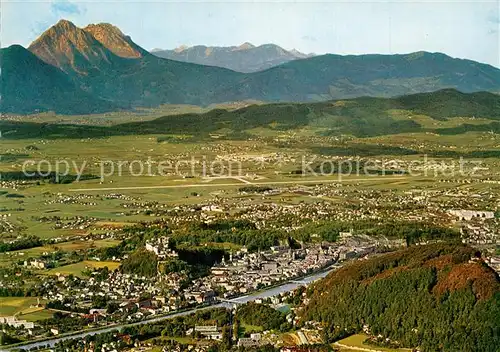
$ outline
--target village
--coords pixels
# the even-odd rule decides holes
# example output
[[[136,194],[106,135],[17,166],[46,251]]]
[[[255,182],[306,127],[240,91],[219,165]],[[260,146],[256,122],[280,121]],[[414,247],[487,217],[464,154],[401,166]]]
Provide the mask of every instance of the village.
[[[33,216],[32,220],[61,235],[37,241],[33,248],[8,249],[0,257],[10,268],[0,283],[0,289],[10,292],[16,289],[20,282],[35,282],[33,293],[40,299],[29,308],[55,314],[55,319],[28,321],[21,315],[4,315],[1,322],[8,332],[16,331],[16,336],[26,341],[63,335],[76,330],[104,328],[118,324],[133,324],[205,307],[216,307],[222,304],[232,309],[242,298],[287,283],[299,284],[304,277],[325,271],[351,260],[362,260],[374,253],[406,247],[408,239],[395,237],[382,229],[379,233],[366,232],[361,224],[384,224],[395,218],[401,223],[431,224],[456,232],[460,241],[482,249],[486,263],[500,273],[500,255],[496,249],[500,242],[499,222],[496,199],[488,195],[488,191],[473,188],[415,187],[399,190],[365,188],[361,183],[319,183],[310,185],[286,185],[269,187],[243,186],[236,190],[199,191],[186,195],[187,202],[176,204],[116,192],[99,195],[54,193],[44,193],[44,203],[51,206],[72,205],[91,210],[103,202],[111,202],[123,224],[129,218],[140,219],[131,232],[122,226],[113,226],[114,220],[87,215],[87,210],[78,214]],[[165,273],[164,265],[180,261],[179,252],[191,246],[178,241],[185,236],[182,231],[193,224],[209,227],[226,219],[251,224],[258,232],[279,231],[290,234],[308,233],[295,244],[284,241],[259,249],[233,243],[196,243],[195,248],[217,248],[225,252],[220,259],[200,275],[193,276],[183,268]],[[160,231],[140,245],[158,260],[154,276],[127,273],[120,269],[131,253],[126,251],[115,253],[115,248],[126,242],[134,231]],[[258,332],[239,337],[234,342],[239,346],[279,345],[280,337],[270,332]],[[339,223],[343,229],[331,238],[313,229],[305,231],[311,225],[328,223],[332,221]],[[221,329],[202,331],[192,326],[197,341],[221,341]],[[285,292],[258,301],[280,308],[288,300]],[[308,337],[319,332],[315,327],[311,332],[296,335],[303,345],[322,340]],[[14,233],[5,245],[16,248],[22,239]],[[16,221],[5,213],[0,220],[16,227]],[[209,346],[197,345],[193,351],[208,351]],[[142,342],[133,349],[141,352],[146,346]],[[118,347],[110,343],[106,348],[111,352]],[[71,266],[82,268],[77,272],[68,272]],[[417,240],[415,244],[426,244],[428,240]],[[183,334],[191,336],[187,329]]]
[[[273,247],[269,250],[250,254],[245,248],[230,254],[228,258],[213,266],[209,275],[195,280],[186,286],[182,284],[184,278],[182,273],[159,274],[154,277],[147,277],[122,273],[116,270],[100,269],[89,272],[90,276],[84,279],[77,276],[59,274],[43,277],[37,290],[49,309],[78,318],[80,328],[104,326],[111,324],[135,322],[202,306],[209,306],[227,301],[231,307],[232,299],[287,282],[291,282],[311,274],[320,272],[337,263],[367,255],[376,250],[376,243],[351,239],[351,233],[345,233],[340,243],[334,243],[313,245],[298,249],[282,246]],[[69,331],[63,320],[53,325],[44,327],[13,318],[6,318],[4,323],[13,327],[24,326],[20,333],[30,339],[50,335],[58,335]],[[151,242],[146,243],[146,250],[153,252],[161,261],[177,257],[177,253],[169,248],[169,238],[158,238]],[[33,261],[30,266],[40,265],[41,262]],[[275,304],[279,304],[282,300],[270,299]]]

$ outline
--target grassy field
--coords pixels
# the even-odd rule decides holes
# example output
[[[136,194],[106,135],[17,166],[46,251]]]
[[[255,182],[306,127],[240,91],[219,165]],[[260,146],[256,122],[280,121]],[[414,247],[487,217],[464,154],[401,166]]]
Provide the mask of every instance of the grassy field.
[[[298,336],[294,333],[286,333],[282,335],[281,338],[283,341],[285,346],[295,346],[300,345],[300,340]]]
[[[121,242],[117,240],[107,239],[102,240],[92,241],[78,241],[59,243],[51,246],[58,250],[67,251],[72,251],[85,250],[91,248],[104,248],[114,246]]]
[[[243,323],[242,322],[241,327],[245,334],[246,333],[248,334],[261,332],[263,331],[263,327],[261,326],[252,325]]]
[[[77,263],[68,265],[55,268],[43,272],[43,274],[48,275],[54,275],[58,274],[67,275],[83,276],[82,272],[88,268],[99,268],[108,267],[109,270],[113,270],[118,268],[120,264],[119,262],[105,261],[84,261]]]
[[[37,305],[38,299],[35,297],[2,297],[0,307],[0,316],[8,316],[28,314],[33,314],[37,312],[40,308],[30,308]],[[40,303],[44,304],[44,301],[40,299]]]
[[[368,336],[361,334],[356,334],[344,339],[334,343],[334,347],[340,347],[342,351],[365,351],[370,352],[368,351],[379,352],[411,352],[411,349],[392,349],[388,348],[371,346],[363,342],[367,340]]]
[[[79,241],[65,242],[28,249],[8,252],[4,253],[0,253],[0,267],[8,265],[14,262],[26,260],[30,258],[34,258],[43,255],[52,253],[59,250],[67,252],[74,251],[84,250],[92,248],[103,248],[117,245],[121,241],[105,239],[107,240],[89,241]]]
[[[435,177],[381,176],[304,176],[289,173],[300,168],[302,157],[336,157],[339,153],[345,157],[368,156],[372,159],[421,161],[425,152],[457,152],[464,153],[500,150],[500,135],[488,132],[469,132],[458,135],[442,135],[432,132],[410,132],[360,138],[348,134],[330,135],[325,123],[330,121],[328,116],[314,123],[289,129],[280,129],[276,122],[248,128],[249,139],[214,139],[198,142],[185,137],[189,134],[169,134],[175,141],[158,142],[165,134],[115,136],[103,138],[35,139],[2,139],[0,146],[0,173],[21,170],[23,162],[28,159],[37,162],[44,160],[54,168],[56,161],[68,161],[69,171],[64,164],[61,171],[75,174],[83,168],[85,174],[100,175],[102,161],[129,162],[120,169],[115,165],[114,175],[68,184],[50,184],[46,182],[13,188],[6,186],[0,190],[0,227],[4,218],[15,227],[12,232],[0,232],[0,240],[12,240],[21,235],[35,235],[43,239],[57,238],[71,241],[53,246],[0,254],[0,267],[5,265],[56,250],[68,252],[115,245],[116,242],[74,242],[73,237],[99,234],[159,218],[152,212],[128,211],[141,209],[139,203],[156,202],[164,206],[202,204],[222,197],[236,204],[241,200],[250,200],[256,204],[271,202],[291,205],[301,203],[314,204],[321,201],[342,204],[346,202],[355,203],[355,199],[342,197],[312,197],[307,194],[292,191],[266,196],[259,194],[240,194],[239,189],[249,183],[277,188],[300,185],[304,187],[338,182],[351,189],[388,190],[402,192],[418,189],[434,190],[467,188],[500,192],[500,185],[482,184],[439,183]],[[155,117],[186,112],[203,112],[207,110],[193,107],[168,106],[153,110],[121,115],[117,113],[91,116],[58,116],[43,114],[32,117],[39,122],[49,122],[111,125],[131,121],[149,120]],[[173,170],[167,175],[160,175],[157,167],[161,161],[173,162],[191,160],[192,156],[197,162],[195,172],[201,173],[201,161],[219,160],[223,157],[241,161],[243,178],[211,178],[199,176],[184,178]],[[452,116],[442,119],[435,119],[427,115],[392,109],[386,113],[395,121],[415,121],[425,129],[452,128],[465,125],[483,125],[492,121],[483,117]],[[55,221],[39,221],[39,217],[57,217],[63,219],[88,218],[88,224],[84,226],[55,226]],[[152,176],[132,176],[130,164],[134,159],[152,166]],[[484,165],[494,179],[500,170],[499,158],[481,158]],[[266,162],[258,158],[270,158],[274,155],[283,156],[286,161],[282,165],[274,160]],[[180,172],[192,171],[188,165],[180,165]],[[131,199],[118,199],[108,196],[116,193]],[[221,245],[226,249],[237,250],[236,246]],[[79,272],[81,268],[72,269],[71,265],[66,270]],[[20,197],[9,197],[4,193],[15,194]],[[442,160],[451,161],[457,158],[450,157]],[[6,155],[17,156],[11,160]]]
[[[103,195],[114,193],[119,193],[139,199],[143,202],[159,202],[166,205],[199,204],[213,198],[212,194],[219,192],[226,198],[231,198],[237,201],[238,197],[251,198],[258,202],[265,201],[261,195],[239,195],[237,190],[247,184],[233,179],[224,179],[207,182],[201,178],[188,179],[165,177],[121,177],[114,176],[103,184],[97,180],[87,181],[66,185],[41,185],[21,189],[15,192],[24,195],[23,199],[6,198],[0,195],[0,201],[4,210],[0,215],[10,213],[9,221],[18,227],[20,232],[38,236],[43,239],[52,238],[62,238],[66,236],[77,236],[92,233],[103,233],[106,228],[130,226],[137,222],[153,220],[150,215],[140,214],[126,214],[127,209],[121,205],[131,202],[118,199],[106,199]],[[457,185],[437,183],[434,178],[398,176],[394,177],[354,176],[337,176],[305,177],[286,174],[278,175],[270,170],[262,170],[265,179],[249,182],[277,187],[291,186],[295,183],[310,186],[327,182],[340,182],[364,188],[399,190],[403,191],[418,187],[433,188],[453,187]],[[70,229],[54,229],[53,223],[36,221],[37,216],[80,217],[88,217],[96,219],[94,224],[89,227]],[[265,198],[270,201],[287,202],[291,204],[301,202],[314,202],[314,199],[306,195],[291,193],[285,193]],[[59,193],[72,197],[84,195],[92,198],[84,202],[96,204],[70,204],[46,203],[56,198]],[[58,244],[64,250],[77,250],[80,245],[68,244],[64,245]],[[493,185],[472,184],[467,186],[480,188],[497,187]],[[495,159],[487,166],[492,170],[499,169]],[[5,239],[15,237],[16,234],[2,233],[0,237]],[[341,203],[344,199],[323,199]],[[4,260],[5,255],[1,254],[0,263]]]
[[[208,181],[201,178],[161,177],[147,177],[111,176],[101,184],[99,180],[84,181],[77,183],[60,185],[46,184],[19,189],[15,193],[22,194],[24,198],[10,198],[0,195],[1,207],[5,209],[0,214],[10,214],[9,221],[18,227],[20,233],[35,235],[45,239],[105,232],[106,228],[128,226],[140,221],[151,221],[153,216],[142,214],[126,214],[127,210],[121,205],[132,202],[119,199],[109,199],[104,196],[113,193],[118,193],[138,199],[142,202],[159,202],[166,205],[199,204],[213,198],[213,194],[218,192],[225,198],[231,198],[237,201],[239,197],[251,198],[258,202],[267,201],[296,203],[303,202],[312,202],[317,201],[306,195],[287,193],[266,197],[266,201],[261,195],[240,195],[237,190],[247,184],[235,179],[221,179]],[[352,176],[338,175],[315,177],[306,177],[287,174],[277,174],[271,167],[263,170],[253,170],[264,178],[257,180],[252,180],[247,182],[276,187],[290,186],[295,183],[310,186],[316,183],[337,182],[356,185],[363,188],[400,190],[404,191],[417,187],[434,188],[453,187],[457,185],[437,183],[434,178],[397,176],[396,177]],[[71,229],[67,228],[55,229],[53,223],[36,221],[37,216],[80,217],[95,218],[95,223],[89,227]],[[81,203],[69,204],[53,202],[58,199],[58,194],[71,197],[79,197],[83,195],[90,198]],[[497,159],[484,161],[491,171],[500,169]],[[17,234],[1,233],[0,238],[13,238]],[[494,185],[487,185],[475,184],[467,187],[497,187]],[[78,250],[71,244],[67,244],[63,250]],[[342,202],[343,199],[322,199],[334,202]],[[6,256],[0,253],[0,266]]]
[[[18,319],[21,319],[34,322],[37,321],[42,320],[49,319],[53,317],[53,313],[51,310],[40,308],[37,309],[30,312],[22,312],[24,313],[17,315]]]

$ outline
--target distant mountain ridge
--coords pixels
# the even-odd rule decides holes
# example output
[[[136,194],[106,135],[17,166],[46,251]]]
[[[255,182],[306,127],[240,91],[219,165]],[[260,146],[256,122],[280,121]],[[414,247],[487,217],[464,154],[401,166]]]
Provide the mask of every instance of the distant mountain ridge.
[[[100,24],[79,28],[69,21],[61,20],[35,40],[28,48],[35,56],[23,61],[8,60],[8,65],[2,64],[2,96],[11,105],[1,104],[0,110],[15,113],[25,113],[41,111],[54,111],[58,113],[92,113],[98,111],[108,111],[111,106],[117,109],[130,109],[136,107],[152,107],[164,104],[183,104],[206,105],[236,101],[255,100],[266,102],[307,102],[351,98],[363,96],[388,97],[427,92],[451,88],[466,92],[489,91],[500,92],[500,70],[492,66],[468,60],[455,59],[443,54],[422,52],[403,55],[324,55],[290,61],[259,72],[243,73],[219,67],[201,65],[161,58],[150,53],[136,44],[116,27],[109,24]],[[282,49],[272,45],[254,48],[250,43],[232,49],[236,54],[259,48],[281,53]],[[52,85],[63,80],[69,85],[65,103],[54,94],[56,90]],[[20,91],[28,92],[36,86],[42,91],[35,93],[38,99],[36,104]],[[58,77],[54,82],[47,78],[47,64],[57,69],[50,74]],[[95,100],[95,104],[81,104],[80,97],[88,102]],[[16,87],[15,81],[9,76],[21,78]],[[2,50],[2,55],[11,51],[13,47]],[[181,53],[189,49],[178,48]],[[82,111],[83,106],[89,107],[87,111]]]
[[[183,46],[170,50],[155,50],[151,52],[158,57],[179,61],[211,66],[215,66],[230,69],[234,71],[245,73],[250,73],[264,70],[293,60],[302,59],[314,56],[314,54],[305,54],[295,50],[288,51],[275,44],[266,44],[258,46],[246,42],[239,46],[219,47],[199,45],[191,47]]]
[[[266,91],[261,91],[268,101],[313,101],[366,96],[387,97],[428,92],[451,88],[464,92],[495,91],[500,87],[500,70],[492,66],[468,60],[453,58],[441,53],[417,52],[409,54],[382,55],[378,54],[356,55],[343,55],[328,54],[290,62],[249,76],[242,86],[234,87],[237,91],[250,87],[261,87]]]
[[[369,137],[401,133],[431,132],[436,133],[455,133],[455,129],[430,129],[421,125],[413,119],[395,119],[393,111],[400,111],[404,116],[425,115],[437,121],[443,121],[455,117],[484,118],[491,121],[491,125],[476,126],[490,131],[500,122],[500,96],[486,92],[470,93],[466,94],[452,89],[446,89],[430,93],[422,93],[392,98],[382,98],[362,97],[342,100],[311,103],[280,103],[253,105],[230,111],[219,109],[215,109],[203,114],[187,114],[161,117],[152,121],[133,122],[115,126],[115,128],[124,131],[148,134],[156,133],[202,135],[216,132],[224,129],[236,133],[255,128],[269,128],[273,125],[279,130],[293,130],[305,127],[320,128],[323,134],[331,135],[342,134],[360,137]]]

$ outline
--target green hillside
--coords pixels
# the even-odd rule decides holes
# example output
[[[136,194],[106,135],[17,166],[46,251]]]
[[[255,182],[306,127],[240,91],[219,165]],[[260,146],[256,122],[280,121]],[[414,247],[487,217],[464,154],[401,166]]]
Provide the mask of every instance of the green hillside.
[[[352,134],[358,137],[364,137],[409,132],[431,131],[439,133],[446,132],[448,128],[431,128],[422,125],[414,119],[403,119],[399,116],[426,115],[431,120],[441,121],[456,117],[479,117],[491,120],[494,125],[496,120],[500,120],[500,96],[489,93],[476,93],[466,94],[453,90],[445,90],[437,92],[413,95],[396,98],[363,98],[315,103],[280,103],[264,105],[253,105],[233,111],[213,110],[204,114],[191,114],[167,116],[152,121],[128,123],[116,126],[123,133],[187,133],[202,135],[216,132],[223,129],[231,131],[228,135],[237,134],[256,127],[263,127],[278,131],[292,130],[307,126],[318,129],[324,135]],[[492,126],[488,124],[480,126]]]
[[[0,64],[2,71],[0,79],[0,90],[3,98],[0,105],[1,111],[11,113],[28,113],[51,110],[61,114],[93,113],[117,110],[117,105],[94,97],[83,91],[72,82],[69,77],[57,68],[45,63],[23,47],[16,45],[0,50]]]
[[[120,64],[114,65],[111,70],[102,70],[92,75],[75,77],[75,82],[81,82],[91,92],[96,95],[116,102],[123,106],[130,105],[134,107],[140,106],[145,107],[154,107],[163,104],[183,104],[202,105],[233,100],[230,93],[234,84],[240,78],[241,74],[222,68],[198,65],[163,59],[149,54],[139,59],[127,59],[117,58]]]
[[[429,116],[436,119],[440,119],[454,116],[461,117],[469,117],[493,119],[500,119],[500,102],[499,95],[487,92],[481,92],[470,94],[465,94],[456,90],[448,89],[430,94],[417,94],[401,97],[395,100],[400,104],[400,108],[412,111],[417,114],[421,114]]]
[[[146,134],[186,134],[198,139],[208,138],[214,134],[231,139],[248,138],[250,130],[263,127],[273,133],[298,130],[307,127],[320,136],[351,135],[358,137],[368,137],[413,132],[429,132],[441,134],[460,134],[469,131],[500,131],[500,96],[489,93],[474,93],[466,94],[453,90],[443,90],[438,92],[419,94],[394,98],[360,98],[314,103],[279,103],[263,105],[252,105],[236,110],[215,109],[201,114],[195,113],[165,116],[153,120],[119,124],[111,127],[80,125],[44,124],[32,123],[0,122],[3,131],[16,130],[16,134],[6,134],[5,138],[63,137],[76,138],[121,135]]]
[[[319,321],[325,324],[325,337],[330,342],[361,331],[365,326],[375,336],[380,334],[400,346],[411,348],[419,347],[423,351],[497,352],[500,345],[500,281],[498,275],[478,258],[474,249],[460,244],[441,244],[414,247],[348,265],[328,276],[309,289],[310,301],[303,312],[303,319]]]

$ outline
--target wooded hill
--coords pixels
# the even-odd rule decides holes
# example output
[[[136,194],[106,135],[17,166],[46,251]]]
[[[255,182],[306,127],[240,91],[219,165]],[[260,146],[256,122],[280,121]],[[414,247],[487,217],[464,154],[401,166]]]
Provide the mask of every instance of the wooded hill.
[[[228,139],[244,139],[250,136],[248,130],[256,128],[264,128],[278,132],[310,127],[322,135],[338,135],[342,134],[363,137],[413,132],[429,132],[441,134],[459,134],[468,131],[491,131],[500,132],[500,95],[484,92],[466,94],[455,90],[448,89],[431,93],[416,94],[394,98],[360,98],[314,103],[281,103],[249,106],[235,110],[214,109],[206,113],[198,114],[194,113],[164,116],[153,120],[119,124],[111,127],[80,125],[0,121],[3,137],[8,139],[27,138],[77,138],[102,137],[116,135],[161,134],[190,134],[194,139],[209,138],[212,133]],[[456,124],[451,127],[434,127],[434,123],[455,117],[466,118],[462,124]],[[422,125],[417,118],[423,116],[429,121],[429,125]],[[480,123],[474,122],[478,117],[486,120]]]
[[[360,332],[366,324],[375,336],[380,334],[405,347],[420,347],[422,351],[498,352],[500,344],[500,281],[498,275],[481,260],[480,254],[470,247],[459,244],[440,243],[423,246],[413,246],[407,249],[379,256],[366,261],[358,261],[334,272],[308,289],[310,301],[303,312],[303,319],[322,322],[325,326],[325,338],[331,342],[350,334]]]

